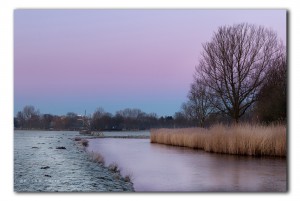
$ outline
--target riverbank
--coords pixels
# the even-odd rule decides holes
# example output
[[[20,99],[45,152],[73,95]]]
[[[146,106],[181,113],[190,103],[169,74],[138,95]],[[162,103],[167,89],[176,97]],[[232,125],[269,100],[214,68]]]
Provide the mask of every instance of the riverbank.
[[[214,154],[197,149],[159,144],[154,143],[150,143],[150,139],[132,139],[110,138],[94,138],[88,140],[90,145],[86,148],[88,152],[99,153],[104,158],[106,165],[116,163],[120,167],[121,173],[124,177],[128,174],[133,178],[134,188],[136,192],[286,192],[287,188],[287,163],[286,158],[278,157],[260,157],[244,156],[224,154]]]
[[[54,131],[15,131],[14,136],[14,191],[19,192],[108,192],[112,191],[121,192],[127,191],[131,192],[134,191],[132,182],[127,179],[122,177],[119,172],[115,172],[93,160],[90,154],[85,151],[83,146],[74,139],[79,136],[78,132],[74,132],[62,131],[58,132]]]
[[[273,125],[267,126],[255,125],[241,124],[233,126],[216,125],[208,129],[200,128],[170,129],[159,129],[151,130],[150,137],[151,143],[157,143],[176,146],[180,146],[203,150],[209,152],[228,154],[259,156],[273,156],[286,157],[286,126],[282,125]]]

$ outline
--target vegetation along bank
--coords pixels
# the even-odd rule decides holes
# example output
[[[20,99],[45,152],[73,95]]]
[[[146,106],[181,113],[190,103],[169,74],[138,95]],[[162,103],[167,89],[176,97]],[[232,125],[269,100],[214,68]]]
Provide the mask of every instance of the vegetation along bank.
[[[208,129],[202,128],[165,129],[157,129],[151,130],[151,134],[150,137],[151,143],[157,143],[176,146],[181,146],[204,150],[204,151],[217,153],[232,154],[256,156],[275,156],[286,157],[286,126],[282,125],[271,125],[267,126],[244,124],[240,124],[238,125],[229,126],[219,125],[215,125]]]

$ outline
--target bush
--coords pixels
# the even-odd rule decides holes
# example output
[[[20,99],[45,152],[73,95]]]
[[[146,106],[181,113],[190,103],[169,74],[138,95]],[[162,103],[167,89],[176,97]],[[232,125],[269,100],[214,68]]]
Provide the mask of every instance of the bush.
[[[92,161],[93,161],[99,164],[104,165],[105,165],[105,161],[103,156],[101,154],[92,152],[90,153],[89,153],[91,157]]]
[[[88,140],[84,139],[83,140],[82,138],[81,143],[84,147],[87,147],[89,142]]]
[[[115,162],[111,164],[108,166],[108,169],[113,172],[120,172],[120,170],[117,164]]]
[[[132,180],[132,175],[130,174],[126,175],[124,178],[125,182],[131,182]]]

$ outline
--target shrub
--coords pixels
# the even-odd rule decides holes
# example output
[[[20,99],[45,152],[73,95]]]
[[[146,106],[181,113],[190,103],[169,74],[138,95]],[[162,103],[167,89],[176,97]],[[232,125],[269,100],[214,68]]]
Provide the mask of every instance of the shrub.
[[[90,152],[89,155],[90,153],[91,159],[91,160],[99,164],[104,165],[105,165],[105,161],[103,156],[99,153]]]
[[[125,182],[131,182],[132,180],[132,176],[133,175],[129,174],[125,176],[124,179]]]
[[[108,169],[113,172],[120,172],[120,170],[117,164],[115,162],[111,164],[108,166]]]
[[[86,147],[88,146],[89,141],[85,139],[83,139],[80,141],[83,146]]]

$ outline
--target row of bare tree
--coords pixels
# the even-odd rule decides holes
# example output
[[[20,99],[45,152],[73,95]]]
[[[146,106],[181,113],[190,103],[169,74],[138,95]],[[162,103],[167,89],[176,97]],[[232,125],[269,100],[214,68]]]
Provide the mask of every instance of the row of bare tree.
[[[77,114],[73,112],[69,112],[65,115],[57,116],[59,115],[46,114],[42,114],[33,106],[25,106],[22,111],[19,111],[14,119],[14,127],[17,129],[34,129],[51,130],[80,130],[82,129],[118,131],[119,130],[144,130],[154,128],[163,128],[186,127],[191,126],[190,122],[181,115],[169,116],[164,116],[158,117],[158,115],[154,113],[147,114],[139,109],[132,109],[128,108],[123,110],[118,111],[113,115],[102,108],[97,108],[93,114],[86,116]]]
[[[221,27],[214,34],[211,41],[203,44],[203,49],[198,66],[194,75],[194,80],[190,88],[188,95],[188,101],[182,104],[182,111],[186,117],[197,122],[199,126],[203,127],[208,117],[212,115],[220,114],[228,116],[237,124],[245,114],[251,114],[252,121],[264,122],[268,123],[274,121],[286,121],[287,73],[286,50],[273,31],[260,26],[245,24],[240,24],[232,26],[225,26]]]

